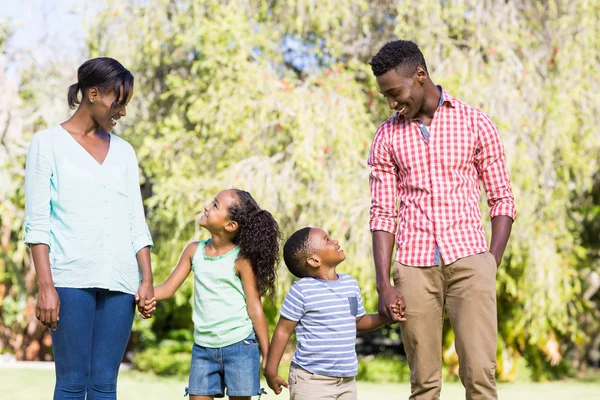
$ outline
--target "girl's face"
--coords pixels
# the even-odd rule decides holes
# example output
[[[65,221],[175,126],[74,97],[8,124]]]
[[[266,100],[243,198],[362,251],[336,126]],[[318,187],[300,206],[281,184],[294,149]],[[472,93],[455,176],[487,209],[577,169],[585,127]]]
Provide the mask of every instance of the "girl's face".
[[[199,225],[210,230],[209,228],[224,229],[227,227],[231,227],[231,224],[235,224],[229,217],[229,209],[237,200],[234,190],[222,190],[213,200],[213,201],[204,207],[205,210],[200,219]]]

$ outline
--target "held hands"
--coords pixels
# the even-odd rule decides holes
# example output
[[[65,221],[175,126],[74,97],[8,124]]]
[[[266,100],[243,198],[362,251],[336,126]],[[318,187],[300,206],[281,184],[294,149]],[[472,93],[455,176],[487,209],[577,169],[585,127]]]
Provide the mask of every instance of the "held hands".
[[[404,316],[406,306],[405,305],[402,300],[398,298],[396,303],[391,306],[392,309],[394,313],[399,319],[400,322],[406,321],[406,319]]]
[[[154,289],[152,284],[145,284],[143,281],[135,295],[135,300],[137,304],[140,318],[147,319],[152,317],[152,315],[156,308],[156,301],[154,295]]]
[[[403,322],[407,320],[404,316],[406,307],[403,296],[398,290],[391,286],[388,287],[379,291],[378,311],[384,318],[391,322]]]

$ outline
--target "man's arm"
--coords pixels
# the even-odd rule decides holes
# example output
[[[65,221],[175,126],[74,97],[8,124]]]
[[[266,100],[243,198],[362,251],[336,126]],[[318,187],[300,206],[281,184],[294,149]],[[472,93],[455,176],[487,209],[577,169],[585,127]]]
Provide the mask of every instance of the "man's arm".
[[[402,305],[401,309],[403,314],[405,309],[403,296],[390,284],[390,269],[397,227],[397,203],[398,184],[397,167],[389,151],[386,139],[392,127],[385,123],[376,131],[369,157],[368,164],[371,169],[370,178],[371,203],[370,212],[370,228],[372,232],[373,253],[376,275],[376,280],[378,295],[378,312],[390,321],[403,321],[404,317],[393,312],[392,308],[399,300]]]
[[[507,243],[510,236],[513,222],[513,219],[507,216],[499,215],[491,219],[492,231],[492,235],[490,248],[490,252],[496,260],[497,266],[500,266]]]
[[[498,267],[501,263],[503,254],[510,236],[512,225],[516,215],[516,211],[506,162],[506,158],[500,136],[497,128],[489,116],[482,112],[478,122],[479,140],[478,147],[475,158],[475,164],[484,188],[488,197],[488,202],[492,227],[492,237],[490,247],[490,252],[496,260]]]
[[[390,284],[390,268],[392,255],[395,239],[395,235],[384,231],[372,231],[373,248],[373,252],[376,274],[376,287],[378,294],[378,312],[389,320],[401,322],[405,321],[404,314],[406,308],[402,294]],[[400,314],[395,313],[393,307],[400,301]]]

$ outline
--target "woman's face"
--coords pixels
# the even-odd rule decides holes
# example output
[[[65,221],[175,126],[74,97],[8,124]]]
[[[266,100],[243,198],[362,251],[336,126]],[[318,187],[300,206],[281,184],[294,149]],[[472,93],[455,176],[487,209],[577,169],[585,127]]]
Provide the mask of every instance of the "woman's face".
[[[133,90],[131,90],[127,99],[124,103],[123,100],[123,88],[121,86],[117,104],[118,105],[112,106],[117,98],[117,93],[113,90],[106,93],[103,93],[96,88],[91,88],[90,99],[92,103],[92,111],[91,115],[94,122],[99,128],[101,130],[105,132],[111,132],[121,118],[126,116],[126,108],[133,94]]]

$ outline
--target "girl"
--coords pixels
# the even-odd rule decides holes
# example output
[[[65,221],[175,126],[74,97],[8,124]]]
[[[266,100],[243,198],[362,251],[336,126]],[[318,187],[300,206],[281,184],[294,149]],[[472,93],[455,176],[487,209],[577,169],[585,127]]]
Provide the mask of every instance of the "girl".
[[[68,105],[76,110],[69,120],[33,135],[26,160],[25,195],[26,209],[24,242],[30,245],[37,278],[38,290],[36,316],[51,332],[56,371],[55,400],[70,399],[116,399],[117,375],[129,338],[134,316],[134,293],[138,294],[140,309],[154,295],[149,251],[153,244],[146,224],[139,183],[138,163],[134,149],[124,140],[110,133],[126,114],[126,107],[133,94],[134,78],[129,70],[112,58],[95,58],[82,63],[77,72],[77,81],[68,89]]]
[[[193,309],[194,337],[189,385],[186,390],[192,400],[201,400],[223,397],[226,388],[230,399],[248,399],[261,393],[259,378],[259,347],[263,357],[262,365],[266,363],[269,341],[267,323],[262,309],[261,296],[273,292],[279,258],[279,229],[277,223],[268,211],[260,209],[256,202],[248,192],[234,189],[220,191],[202,215],[198,224],[210,232],[211,238],[205,241],[191,243],[185,249],[176,267],[164,284],[155,287],[154,292],[156,301],[170,299],[191,271],[194,275],[194,305]],[[152,313],[155,301],[149,301],[146,307],[147,314]]]

